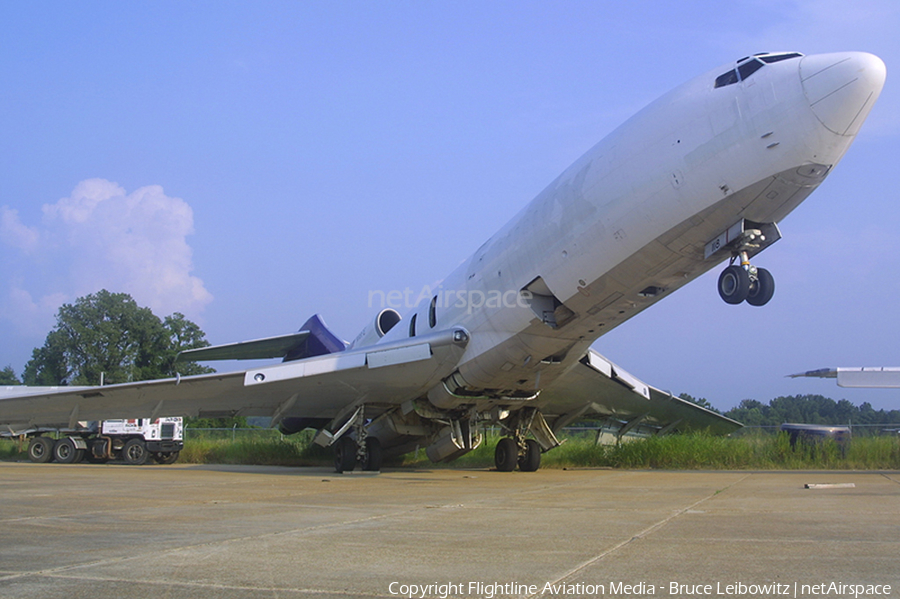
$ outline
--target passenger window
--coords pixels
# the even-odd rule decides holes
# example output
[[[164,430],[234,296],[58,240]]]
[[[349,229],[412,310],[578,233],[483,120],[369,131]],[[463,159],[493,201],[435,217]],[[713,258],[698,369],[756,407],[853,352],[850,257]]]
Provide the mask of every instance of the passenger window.
[[[415,337],[416,335],[416,327],[417,313],[411,317],[409,328],[409,337]]]

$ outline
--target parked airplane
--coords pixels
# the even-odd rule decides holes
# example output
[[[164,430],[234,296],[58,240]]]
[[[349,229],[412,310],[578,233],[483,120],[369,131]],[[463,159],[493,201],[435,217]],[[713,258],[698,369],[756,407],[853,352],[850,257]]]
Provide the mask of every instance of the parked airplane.
[[[900,388],[900,367],[840,367],[832,369],[819,369],[796,374],[788,375],[790,378],[807,377],[836,379],[838,386],[849,388]]]
[[[740,424],[650,386],[589,348],[593,341],[726,259],[730,261],[718,280],[718,293],[729,304],[765,305],[775,292],[773,275],[749,261],[781,236],[776,224],[820,185],[850,146],[882,89],[886,71],[881,59],[866,53],[803,55],[791,52],[757,54],[718,68],[685,83],[650,104],[583,155],[460,266],[403,315],[388,306],[349,345],[339,340],[316,315],[292,335],[184,352],[190,360],[281,357],[281,364],[238,372],[86,388],[12,389],[0,403],[0,421],[12,430],[134,415],[269,416],[286,434],[313,426],[320,444],[335,446],[335,469],[378,469],[383,455],[424,447],[432,461],[449,461],[475,448],[482,441],[481,424],[497,424],[506,435],[496,446],[497,470],[537,470],[542,453],[559,445],[556,435],[564,425],[591,414],[603,415],[623,433],[640,430],[661,434],[676,430],[707,429],[721,434],[737,429]],[[383,295],[387,303],[410,296],[397,290]]]

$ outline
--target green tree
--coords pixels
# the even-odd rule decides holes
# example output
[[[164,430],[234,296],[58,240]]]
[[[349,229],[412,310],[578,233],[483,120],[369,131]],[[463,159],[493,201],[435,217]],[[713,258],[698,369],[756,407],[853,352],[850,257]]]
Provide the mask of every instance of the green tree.
[[[681,393],[678,397],[683,400],[693,403],[708,410],[712,411],[716,413],[721,414],[721,412],[710,403],[707,399],[703,398],[696,398],[686,393]]]
[[[102,291],[77,299],[74,304],[64,304],[58,312],[56,326],[48,335],[43,346],[35,349],[23,373],[25,383],[31,385],[98,385],[102,374],[105,384],[120,383],[169,377],[179,374],[197,374],[214,372],[213,369],[189,362],[175,364],[175,357],[179,351],[209,345],[199,327],[177,312],[162,321],[148,308],[142,308],[127,294]]]
[[[1,370],[0,371],[0,385],[6,386],[7,385],[20,385],[21,383],[15,373],[12,367],[8,365],[8,366]]]
[[[779,396],[771,400],[767,406],[753,399],[745,399],[736,407],[725,413],[726,416],[749,426],[778,426],[786,422],[797,423],[835,425],[860,424],[894,424],[900,421],[900,410],[874,410],[867,401],[859,407],[844,399],[838,401],[818,395]]]

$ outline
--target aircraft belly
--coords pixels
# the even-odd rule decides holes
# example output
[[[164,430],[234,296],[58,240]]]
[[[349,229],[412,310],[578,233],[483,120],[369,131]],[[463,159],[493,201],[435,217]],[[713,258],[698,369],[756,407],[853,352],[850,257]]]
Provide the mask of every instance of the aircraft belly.
[[[758,181],[740,190],[730,192],[718,202],[663,232],[637,248],[615,248],[615,244],[626,246],[636,243],[637,239],[617,239],[613,236],[603,240],[595,251],[584,255],[584,269],[570,264],[556,270],[556,288],[577,288],[577,292],[559,299],[577,315],[574,320],[557,329],[552,329],[531,314],[528,324],[516,334],[506,333],[467,355],[459,370],[465,380],[474,388],[533,390],[546,386],[573,365],[593,341],[682,286],[718,265],[727,256],[721,255],[708,260],[704,258],[704,245],[743,217],[759,222],[775,222],[785,216],[813,191],[829,170],[814,164],[790,169]],[[611,255],[622,256],[614,266],[584,285],[576,281],[598,255],[608,259]],[[572,262],[578,262],[582,257],[577,255]],[[563,276],[574,280],[561,281]]]

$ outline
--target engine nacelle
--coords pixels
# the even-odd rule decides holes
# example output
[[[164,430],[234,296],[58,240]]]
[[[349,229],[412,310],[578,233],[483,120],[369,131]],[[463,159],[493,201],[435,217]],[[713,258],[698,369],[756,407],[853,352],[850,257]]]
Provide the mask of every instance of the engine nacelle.
[[[352,349],[358,347],[365,347],[374,344],[397,324],[402,318],[400,314],[395,310],[387,308],[380,311],[376,316],[373,322],[365,326],[349,345],[347,349]]]

